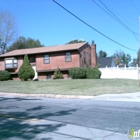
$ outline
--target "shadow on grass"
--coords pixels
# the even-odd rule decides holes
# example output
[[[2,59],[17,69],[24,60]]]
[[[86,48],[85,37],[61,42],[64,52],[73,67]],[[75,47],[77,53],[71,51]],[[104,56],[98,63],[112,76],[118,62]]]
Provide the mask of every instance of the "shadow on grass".
[[[52,122],[52,123],[47,121],[47,118],[53,116],[60,117],[62,116],[71,114],[77,110],[75,109],[68,109],[57,111],[53,113],[50,113],[48,109],[44,106],[38,105],[37,106],[26,110],[21,112],[13,111],[12,108],[10,112],[9,108],[5,107],[5,112],[7,112],[9,113],[0,113],[0,140],[5,140],[9,139],[18,140],[27,140],[34,139],[38,140],[39,138],[39,134],[45,134],[45,138],[40,139],[42,140],[44,139],[47,140],[52,140],[52,139],[49,134],[51,132],[56,132],[60,127],[64,127],[66,124],[59,122]],[[16,98],[12,98],[16,101],[18,99]],[[41,113],[37,113],[40,111],[41,111]],[[32,120],[35,119],[36,119],[36,121]],[[7,110],[8,108],[8,111]]]

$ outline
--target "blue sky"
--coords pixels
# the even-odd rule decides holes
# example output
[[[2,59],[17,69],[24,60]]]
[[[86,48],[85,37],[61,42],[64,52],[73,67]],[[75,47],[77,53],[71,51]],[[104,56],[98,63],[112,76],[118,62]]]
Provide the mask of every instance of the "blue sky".
[[[97,52],[100,50],[106,51],[110,57],[115,51],[121,50],[127,53],[131,54],[132,58],[136,57],[137,53],[124,48],[114,43],[107,39],[79,21],[74,17],[65,11],[57,5],[51,0],[0,0],[0,9],[7,10],[9,11],[16,17],[18,29],[18,36],[30,37],[34,39],[39,39],[41,43],[46,46],[59,45],[64,44],[74,39],[84,40],[91,43],[93,39],[97,46]],[[118,42],[132,49],[137,50],[140,46],[138,41],[130,31],[129,31],[117,22],[111,17],[102,10],[90,0],[55,0],[62,5],[89,24],[104,34]],[[140,4],[140,0],[101,0],[114,14],[130,28],[135,32],[139,33],[139,22],[140,10],[139,6]],[[99,4],[102,5],[98,0],[94,0]],[[136,37],[139,38],[139,36]]]

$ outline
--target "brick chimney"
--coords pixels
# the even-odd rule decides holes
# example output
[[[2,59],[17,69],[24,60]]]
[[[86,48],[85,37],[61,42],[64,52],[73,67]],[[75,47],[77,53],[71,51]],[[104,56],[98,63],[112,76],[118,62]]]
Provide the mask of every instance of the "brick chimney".
[[[95,67],[97,65],[97,61],[96,50],[96,43],[95,45],[93,40],[92,42],[91,47],[91,67]]]

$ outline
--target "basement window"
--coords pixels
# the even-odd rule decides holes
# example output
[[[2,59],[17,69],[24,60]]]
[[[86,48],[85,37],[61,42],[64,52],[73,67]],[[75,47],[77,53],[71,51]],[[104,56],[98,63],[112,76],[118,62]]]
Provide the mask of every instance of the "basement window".
[[[52,75],[51,74],[47,74],[47,79],[52,79]]]

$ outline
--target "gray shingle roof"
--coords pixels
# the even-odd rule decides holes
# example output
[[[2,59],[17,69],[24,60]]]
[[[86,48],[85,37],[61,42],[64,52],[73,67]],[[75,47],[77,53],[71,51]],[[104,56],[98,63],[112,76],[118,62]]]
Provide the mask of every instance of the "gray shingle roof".
[[[105,68],[107,66],[108,67],[112,67],[112,61],[114,61],[114,58],[112,57],[103,57],[101,58],[97,58],[97,64],[98,64],[100,68]]]

